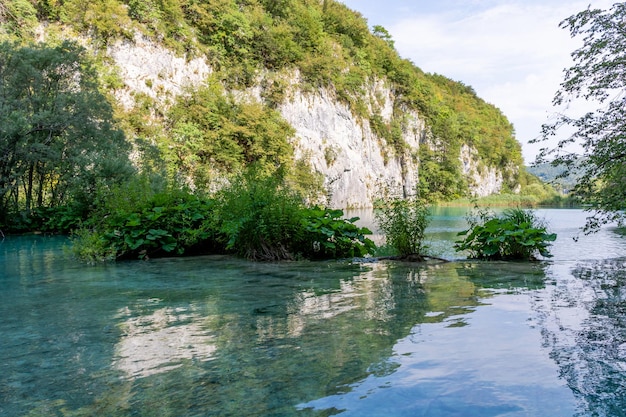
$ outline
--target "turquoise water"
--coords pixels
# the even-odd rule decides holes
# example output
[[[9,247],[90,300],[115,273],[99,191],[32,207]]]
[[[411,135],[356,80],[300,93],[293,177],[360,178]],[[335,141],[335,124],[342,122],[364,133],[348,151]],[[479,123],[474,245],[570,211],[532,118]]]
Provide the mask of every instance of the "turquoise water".
[[[540,210],[558,236],[551,260],[537,263],[469,262],[450,249],[456,232],[465,228],[462,210],[438,209],[429,230],[432,252],[456,262],[417,265],[397,263],[302,262],[263,264],[216,256],[127,262],[91,267],[76,263],[64,254],[65,239],[38,236],[9,237],[0,243],[0,415],[7,416],[585,416],[621,416],[626,406],[626,240],[610,226],[594,236],[577,236],[586,214],[577,210]]]

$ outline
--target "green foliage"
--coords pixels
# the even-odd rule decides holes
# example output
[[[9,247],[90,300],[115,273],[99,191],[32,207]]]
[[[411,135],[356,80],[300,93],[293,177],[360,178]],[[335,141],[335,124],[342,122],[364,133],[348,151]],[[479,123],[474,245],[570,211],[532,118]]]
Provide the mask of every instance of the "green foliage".
[[[548,247],[556,240],[556,234],[546,232],[548,227],[538,219],[532,211],[517,209],[507,209],[500,216],[487,212],[480,212],[477,218],[469,220],[471,228],[458,234],[466,237],[461,241],[457,241],[454,247],[456,251],[468,251],[471,258],[494,260],[534,260],[538,254],[544,257],[551,257]]]
[[[500,193],[478,198],[465,198],[457,199],[447,202],[441,202],[437,205],[456,207],[472,207],[476,205],[491,207],[519,207],[528,208],[541,206],[558,207],[569,207],[576,206],[576,201],[567,197],[563,197],[559,195],[552,196],[545,200],[541,199],[537,196],[529,193],[532,192],[532,186],[530,191],[517,194],[513,193]]]
[[[207,181],[211,168],[219,168],[226,171],[236,172],[254,164],[263,173],[272,173],[279,167],[290,166],[293,162],[293,150],[288,140],[294,133],[293,128],[274,110],[255,102],[238,102],[231,96],[227,95],[218,83],[211,83],[206,87],[198,89],[181,98],[171,110],[169,116],[169,139],[163,142],[162,148],[172,167],[178,173],[193,179],[196,185],[200,186]]]
[[[34,210],[27,218],[27,227],[20,231],[30,231],[35,230],[47,233],[58,233],[67,234],[81,226],[82,221],[87,217],[85,208],[77,204],[71,204],[62,206],[50,207],[40,207]],[[13,231],[19,231],[14,228]]]
[[[623,33],[623,23],[626,18],[626,3],[617,2],[608,10],[588,8],[563,20],[559,26],[569,30],[572,37],[580,37],[583,45],[572,53],[574,64],[564,71],[564,79],[554,98],[554,104],[565,108],[549,123],[543,126],[542,140],[558,139],[558,144],[551,149],[544,149],[538,158],[539,162],[551,161],[552,165],[564,168],[564,175],[574,174],[576,183],[573,193],[593,211],[585,226],[585,232],[597,231],[604,223],[615,222],[621,225],[626,219],[626,170],[623,165],[626,152],[624,109],[624,97],[615,91],[623,91],[626,84],[626,38]],[[576,107],[571,104],[578,100],[583,100],[588,108],[590,102],[597,110],[573,117],[568,109]],[[567,136],[561,136],[565,125],[572,133]]]
[[[301,198],[290,190],[283,187],[280,180],[275,177],[258,178],[256,173],[249,173],[232,180],[231,184],[221,190],[216,197],[217,203],[217,211],[216,216],[219,220],[218,226],[223,244],[225,248],[249,259],[264,260],[293,259],[291,242],[298,240],[302,231],[301,224],[303,206]]]
[[[409,199],[395,199],[383,202],[380,208],[376,210],[375,215],[377,223],[385,237],[388,245],[392,247],[400,256],[407,256],[412,255],[423,256],[427,247],[424,243],[425,230],[429,222],[429,210],[423,200],[417,197],[413,197]]]
[[[18,0],[5,0],[2,5],[21,5],[19,17],[29,24],[18,25],[8,21],[5,31],[13,37],[32,40],[33,6],[50,27],[68,26],[90,37],[100,48],[117,39],[131,37],[137,30],[188,58],[201,55],[207,58],[214,72],[208,86],[179,99],[167,114],[159,114],[151,100],[138,94],[135,108],[122,114],[122,124],[129,134],[161,151],[171,177],[203,188],[218,174],[241,170],[254,163],[260,163],[268,173],[279,166],[287,171],[294,169],[293,150],[287,141],[294,132],[275,110],[288,96],[288,88],[296,69],[301,78],[300,88],[311,91],[319,86],[334,90],[338,99],[349,105],[355,115],[369,121],[372,128],[390,147],[387,155],[406,157],[403,136],[406,127],[402,115],[413,109],[426,119],[434,136],[423,141],[421,187],[422,196],[445,201],[466,194],[468,186],[463,180],[457,156],[462,144],[467,143],[475,147],[485,163],[502,169],[521,165],[521,152],[511,125],[498,109],[478,98],[472,88],[437,74],[427,74],[398,55],[388,31],[380,26],[369,28],[364,18],[338,1],[230,0],[203,1],[195,0],[98,0],[91,2],[46,0],[35,4]],[[376,104],[368,102],[366,93],[372,81],[384,81],[392,91],[394,115],[387,123],[377,116]],[[229,93],[251,87],[260,81],[263,85],[262,103],[244,102]],[[103,74],[102,80],[110,90],[121,86],[113,73]],[[151,170],[159,163],[149,162]],[[516,178],[504,178],[509,183]]]
[[[305,211],[302,222],[305,233],[305,239],[299,243],[298,251],[308,258],[338,258],[361,257],[373,253],[375,246],[374,242],[364,236],[372,233],[369,229],[359,227],[354,224],[359,218],[344,219],[342,210],[323,209],[315,207]]]
[[[430,119],[432,124],[433,132],[443,143],[442,155],[460,148],[461,143],[473,146],[486,164],[500,168],[506,168],[507,164],[518,166],[522,164],[521,146],[515,139],[512,125],[499,109],[479,98],[473,88],[462,83],[453,81],[443,76],[434,74],[430,78],[434,85],[433,94],[431,98],[430,111],[433,115]]]
[[[364,228],[359,228],[352,223],[359,219],[354,218],[349,220],[341,219],[343,211],[314,208],[309,209],[304,206],[300,195],[285,187],[283,183],[274,176],[260,178],[257,173],[249,173],[238,178],[218,193],[216,213],[221,240],[225,248],[249,259],[260,260],[285,260],[300,257],[312,259],[362,256],[374,249],[373,242],[363,236],[372,232]]]
[[[121,180],[132,174],[128,156],[129,148],[122,133],[113,126],[112,108],[98,89],[97,75],[83,48],[72,42],[65,42],[53,47],[42,44],[23,46],[13,43],[0,43],[0,224],[7,223],[21,213],[28,215],[41,208],[77,204],[87,209],[98,188]]]
[[[111,40],[120,36],[128,38],[131,38],[131,20],[128,15],[127,8],[119,0],[96,0],[87,2],[80,0],[66,0],[62,5],[61,20],[65,22],[73,25],[82,31],[88,31],[97,39],[106,44]]]
[[[72,237],[72,244],[71,251],[74,256],[83,261],[89,264],[97,264],[105,262],[114,261],[118,256],[116,249],[109,240],[104,237],[99,233],[94,233],[94,231],[87,228],[79,228],[74,231]]]
[[[386,143],[399,154],[401,155],[406,145],[402,138],[402,124],[400,119],[396,118],[393,119],[387,124],[379,114],[373,114],[370,118],[370,125],[374,133],[380,138],[384,139]]]
[[[553,186],[543,182],[537,177],[524,170],[519,174],[519,183],[521,187],[519,194],[520,197],[529,201],[533,201],[534,205],[558,205],[563,203],[569,199],[561,193],[557,192]]]
[[[82,259],[91,262],[124,258],[146,258],[185,255],[196,253],[232,253],[254,260],[273,261],[299,258],[322,259],[362,256],[375,250],[373,242],[365,237],[371,231],[353,225],[358,218],[342,219],[343,211],[305,207],[299,194],[287,188],[278,176],[263,176],[254,170],[236,178],[211,198],[197,196],[170,186],[162,187],[151,183],[144,177],[113,189],[102,195],[99,210],[74,233],[74,253]]]
[[[197,197],[187,192],[169,188],[135,200],[131,204],[124,202],[120,204],[120,198],[112,195],[104,204],[101,210],[109,212],[105,217],[94,216],[86,226],[76,232],[74,240],[74,251],[76,255],[86,260],[118,258],[136,258],[145,259],[149,257],[180,255],[199,250],[206,252],[213,248],[214,234],[213,201]]]
[[[296,160],[294,166],[285,175],[285,182],[289,188],[303,197],[306,202],[312,204],[320,200],[320,197],[325,193],[324,182],[324,178],[323,174],[314,170],[309,161],[307,153],[305,153],[300,159]]]
[[[388,44],[391,48],[395,48],[395,43],[392,38],[391,34],[389,33],[387,29],[380,25],[375,25],[372,29],[372,33],[376,36],[380,38]]]
[[[202,200],[188,196],[180,196],[174,199],[172,196],[156,195],[151,204],[139,211],[131,213],[125,217],[117,216],[117,222],[113,222],[108,226],[113,227],[103,235],[116,251],[118,257],[137,256],[141,258],[157,256],[162,252],[181,255],[201,244],[204,244],[212,238],[211,219],[212,202]]]
[[[34,35],[35,28],[38,24],[37,11],[31,2],[27,0],[0,0],[0,40],[2,37],[13,38],[24,38],[28,39]]]
[[[460,161],[454,152],[443,153],[438,153],[422,146],[419,151],[420,163],[419,167],[418,190],[421,197],[429,201],[449,201],[466,195],[467,185],[466,180],[460,173]]]

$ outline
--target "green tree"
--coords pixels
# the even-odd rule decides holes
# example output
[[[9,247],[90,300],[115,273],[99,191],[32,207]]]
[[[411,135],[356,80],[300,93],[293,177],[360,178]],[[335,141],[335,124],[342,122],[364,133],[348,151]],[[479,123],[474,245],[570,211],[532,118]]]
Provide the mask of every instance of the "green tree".
[[[385,41],[391,48],[395,48],[395,43],[391,35],[388,31],[387,29],[380,25],[375,25],[372,29],[372,33],[376,36]]]
[[[458,160],[454,157],[455,153],[451,152],[446,154],[433,151],[424,146],[419,149],[420,165],[418,191],[420,197],[430,201],[445,201],[463,197],[467,186],[466,182],[461,172]]]
[[[554,99],[554,106],[569,107],[572,102],[581,99],[598,106],[596,110],[580,116],[560,114],[550,123],[543,126],[542,140],[557,138],[563,127],[568,126],[573,129],[573,133],[558,140],[558,144],[552,149],[544,148],[538,158],[538,163],[553,158],[552,165],[565,167],[565,176],[576,171],[580,173],[574,191],[593,211],[585,226],[587,232],[595,231],[603,224],[614,221],[621,223],[625,221],[626,195],[626,120],[624,113],[626,98],[624,91],[626,83],[626,4],[620,1],[607,10],[589,8],[562,21],[560,26],[569,30],[572,37],[583,37],[583,45],[572,53],[574,64],[565,70],[562,84]]]
[[[290,166],[293,159],[293,149],[288,140],[294,133],[293,128],[274,110],[257,102],[249,102],[237,101],[234,96],[226,93],[219,83],[209,82],[207,86],[199,88],[180,98],[170,111],[169,120],[171,127],[169,131],[170,137],[165,149],[166,155],[180,174],[188,176],[198,186],[202,186],[208,178],[210,169],[217,169],[230,172],[239,171],[252,164],[258,164],[262,172],[266,173]]]
[[[0,43],[0,224],[5,222],[9,215],[23,212],[29,215],[34,209],[57,206],[74,202],[89,204],[97,188],[116,178],[130,172],[127,143],[122,133],[114,128],[112,121],[112,108],[98,89],[97,74],[87,59],[83,48],[68,41],[52,48],[43,44],[21,47],[15,43]]]

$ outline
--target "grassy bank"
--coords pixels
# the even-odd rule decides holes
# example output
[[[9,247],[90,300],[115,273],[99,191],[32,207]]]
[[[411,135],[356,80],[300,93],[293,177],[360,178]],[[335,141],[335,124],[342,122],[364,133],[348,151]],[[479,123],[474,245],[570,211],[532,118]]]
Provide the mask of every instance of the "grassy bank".
[[[521,207],[525,208],[548,207],[578,207],[577,202],[572,197],[559,195],[546,199],[541,199],[535,196],[528,195],[508,194],[500,194],[477,198],[463,198],[445,202],[438,202],[437,205],[447,207],[472,207],[476,205],[480,206],[501,207]]]

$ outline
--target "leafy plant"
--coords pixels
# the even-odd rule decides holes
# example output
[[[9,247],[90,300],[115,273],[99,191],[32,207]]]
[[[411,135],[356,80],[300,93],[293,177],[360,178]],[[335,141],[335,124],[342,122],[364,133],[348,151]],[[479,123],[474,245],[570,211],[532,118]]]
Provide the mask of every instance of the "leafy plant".
[[[427,247],[424,243],[424,238],[425,230],[429,222],[429,210],[424,201],[417,197],[413,197],[408,199],[394,199],[383,202],[382,206],[375,212],[375,218],[389,245],[401,256],[405,257],[411,255],[423,256]]]
[[[372,233],[369,229],[353,224],[360,219],[356,217],[348,219],[343,218],[344,212],[340,210],[324,209],[315,207],[305,211],[305,216],[302,222],[305,231],[304,240],[301,244],[301,252],[309,258],[335,258],[362,257],[373,252],[375,248],[374,242],[364,236]]]
[[[301,257],[311,259],[321,259],[363,256],[373,250],[375,244],[364,236],[371,233],[368,229],[358,227],[353,223],[359,218],[342,219],[343,211],[317,208],[305,208],[301,195],[286,186],[278,177],[260,177],[254,173],[249,173],[236,179],[218,194],[216,216],[219,220],[220,239],[225,248],[247,258],[257,260],[287,260]]]
[[[186,254],[203,246],[206,251],[214,248],[215,230],[212,216],[214,203],[211,199],[203,199],[183,191],[167,190],[169,191],[155,194],[147,200],[143,201],[131,210],[118,209],[106,216],[97,224],[91,227],[85,227],[75,233],[74,244],[74,252],[83,259],[131,258],[136,257],[142,259],[157,256]],[[91,230],[91,235],[85,232]]]
[[[552,256],[548,249],[552,242],[556,240],[556,234],[548,233],[546,225],[536,217],[533,211],[516,208],[505,210],[500,216],[484,211],[479,213],[478,218],[469,220],[471,228],[457,234],[466,238],[455,243],[454,247],[456,251],[468,251],[470,258],[493,260],[531,260],[536,259],[537,254],[547,258]]]

